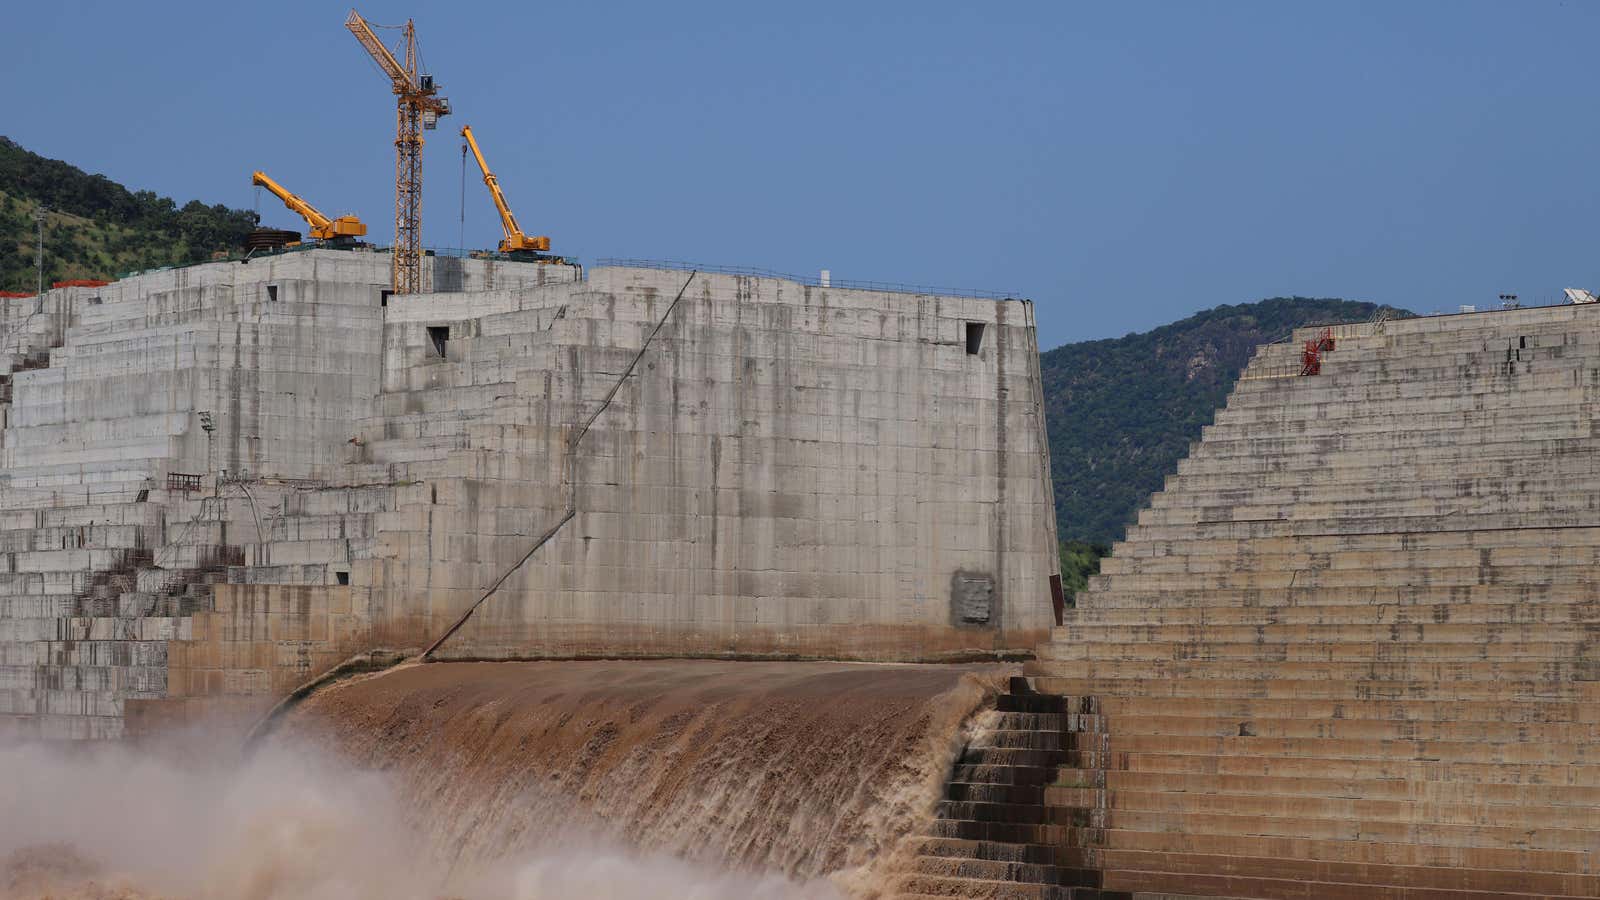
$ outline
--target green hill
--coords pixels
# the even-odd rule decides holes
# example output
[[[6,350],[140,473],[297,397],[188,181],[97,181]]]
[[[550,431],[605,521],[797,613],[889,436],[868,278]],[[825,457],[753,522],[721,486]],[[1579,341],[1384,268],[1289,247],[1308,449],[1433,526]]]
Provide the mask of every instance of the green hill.
[[[36,210],[41,204],[47,209],[44,230],[45,282],[73,278],[112,278],[127,271],[208,260],[214,252],[237,248],[258,221],[255,213],[219,205],[208,206],[195,199],[180,208],[172,199],[147,191],[132,192],[102,175],[91,175],[64,162],[43,158],[0,136],[0,290],[31,291],[35,288]]]
[[[1363,302],[1293,297],[1217,307],[1145,333],[1065,345],[1042,354],[1041,365],[1059,534],[1063,544],[1064,577],[1069,590],[1081,585],[1082,572],[1094,570],[1109,544],[1123,536],[1126,527],[1177,464],[1221,405],[1258,345],[1286,338],[1295,327],[1371,320],[1381,309],[1393,317],[1410,317],[1413,313]]]

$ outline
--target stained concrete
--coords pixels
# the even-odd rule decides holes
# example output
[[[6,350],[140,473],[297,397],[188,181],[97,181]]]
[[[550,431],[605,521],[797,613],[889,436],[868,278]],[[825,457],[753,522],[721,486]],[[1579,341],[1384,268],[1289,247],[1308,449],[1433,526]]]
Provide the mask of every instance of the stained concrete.
[[[1043,638],[1050,621],[1048,581],[1057,564],[1030,303],[811,286],[770,278],[631,268],[592,269],[477,259],[431,260],[425,282],[460,290],[385,299],[386,255],[318,250],[141,275],[98,289],[63,289],[1,309],[11,391],[0,446],[0,729],[60,737],[119,736],[132,719],[151,724],[226,705],[247,715],[357,651],[426,646],[497,583],[501,585],[437,652],[441,658],[684,656],[938,660],[1023,652]],[[530,558],[528,549],[571,510],[573,518]],[[982,347],[968,353],[967,324],[985,325]]]

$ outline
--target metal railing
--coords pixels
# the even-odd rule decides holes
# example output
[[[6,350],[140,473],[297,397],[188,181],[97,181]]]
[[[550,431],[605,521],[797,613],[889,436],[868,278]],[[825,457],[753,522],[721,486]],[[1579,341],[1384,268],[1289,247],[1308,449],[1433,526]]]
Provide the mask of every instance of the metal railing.
[[[939,296],[951,296],[981,299],[1016,300],[1021,298],[1017,292],[973,289],[947,288],[903,283],[870,281],[832,277],[824,285],[820,275],[802,276],[761,268],[711,265],[675,260],[602,257],[591,261],[591,267],[608,267],[662,269],[788,280],[809,286]]]

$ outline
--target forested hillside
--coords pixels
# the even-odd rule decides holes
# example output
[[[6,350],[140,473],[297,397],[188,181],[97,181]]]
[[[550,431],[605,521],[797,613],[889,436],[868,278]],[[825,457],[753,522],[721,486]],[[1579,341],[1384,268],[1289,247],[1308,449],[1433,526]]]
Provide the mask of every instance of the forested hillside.
[[[1060,540],[1066,545],[1062,561],[1073,566],[1121,538],[1127,525],[1177,464],[1213,417],[1258,345],[1287,337],[1294,328],[1307,325],[1368,321],[1383,308],[1394,318],[1413,314],[1364,302],[1294,297],[1220,306],[1148,332],[1118,338],[1069,344],[1042,354],[1041,363]]]
[[[148,191],[132,192],[102,175],[91,175],[65,162],[45,159],[0,136],[0,290],[34,290],[37,278],[35,266],[36,237],[35,210],[42,204],[46,210],[44,230],[45,282],[71,278],[111,278],[126,271],[206,260],[215,252],[237,248],[258,221],[255,213],[219,205],[208,206],[195,199],[179,208],[174,200]]]

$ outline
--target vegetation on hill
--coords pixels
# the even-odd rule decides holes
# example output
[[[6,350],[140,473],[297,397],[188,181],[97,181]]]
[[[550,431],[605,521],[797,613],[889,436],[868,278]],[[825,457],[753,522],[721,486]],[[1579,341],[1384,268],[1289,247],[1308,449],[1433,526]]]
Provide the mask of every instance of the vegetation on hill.
[[[191,201],[180,208],[172,199],[147,191],[132,192],[102,175],[91,175],[65,162],[45,159],[0,136],[0,290],[32,291],[36,285],[35,253],[37,233],[34,214],[41,204],[46,210],[44,230],[45,282],[73,278],[112,278],[126,271],[202,261],[219,251],[237,248],[259,220],[254,212]]]
[[[1087,586],[1087,577],[1098,573],[1101,559],[1110,554],[1109,544],[1068,539],[1060,542],[1059,550],[1063,588],[1066,596],[1071,597]]]
[[[1217,307],[1151,331],[1118,338],[1068,344],[1042,354],[1041,365],[1064,579],[1068,591],[1098,569],[1098,561],[1155,492],[1211,421],[1258,345],[1286,338],[1298,326],[1369,321],[1381,310],[1396,318],[1414,314],[1365,302],[1294,297]]]

